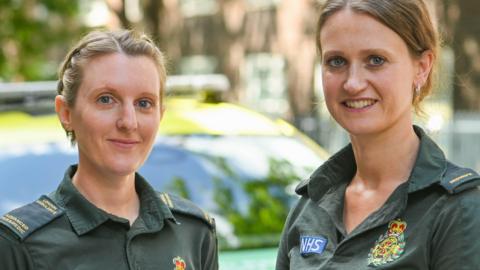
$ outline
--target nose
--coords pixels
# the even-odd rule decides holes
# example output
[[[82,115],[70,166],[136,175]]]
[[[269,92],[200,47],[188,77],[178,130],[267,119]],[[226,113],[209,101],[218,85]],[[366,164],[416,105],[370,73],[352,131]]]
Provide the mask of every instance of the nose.
[[[365,76],[363,68],[359,65],[352,65],[349,67],[347,80],[345,81],[344,86],[345,91],[352,95],[354,95],[362,91],[366,88],[368,84],[366,79]]]
[[[138,126],[138,123],[136,117],[136,111],[134,106],[132,105],[125,105],[121,107],[121,108],[117,122],[117,128],[124,130],[129,131],[135,130]]]

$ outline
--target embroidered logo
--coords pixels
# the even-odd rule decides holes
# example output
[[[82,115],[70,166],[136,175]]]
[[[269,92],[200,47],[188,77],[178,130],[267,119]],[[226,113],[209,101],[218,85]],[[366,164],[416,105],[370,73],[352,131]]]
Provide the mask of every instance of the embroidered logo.
[[[403,254],[405,246],[404,232],[407,226],[406,222],[399,219],[390,221],[388,227],[388,231],[384,234],[380,236],[376,242],[374,247],[370,251],[368,258],[368,262],[370,266],[379,266],[393,261],[399,258]]]
[[[175,266],[174,270],[186,270],[186,265],[185,261],[180,257],[178,256],[174,258],[173,259],[173,263]]]
[[[319,236],[303,236],[303,234],[300,238],[300,252],[302,256],[305,256],[311,254],[322,254],[325,248],[328,241],[325,237]]]

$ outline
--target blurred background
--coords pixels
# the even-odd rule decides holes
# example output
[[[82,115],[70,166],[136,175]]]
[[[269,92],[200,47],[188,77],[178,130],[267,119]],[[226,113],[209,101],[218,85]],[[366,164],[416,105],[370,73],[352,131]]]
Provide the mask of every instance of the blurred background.
[[[0,82],[54,80],[59,63],[67,51],[80,36],[94,28],[135,28],[149,33],[169,58],[169,74],[187,74],[218,73],[225,74],[229,80],[231,87],[226,96],[228,101],[240,104],[274,117],[280,117],[290,122],[332,153],[349,141],[345,134],[330,118],[323,101],[319,62],[315,46],[315,30],[318,6],[321,0],[84,0],[80,1],[62,0],[0,0]],[[453,161],[480,170],[480,142],[480,111],[480,2],[473,0],[427,0],[432,12],[437,19],[443,42],[439,80],[434,95],[425,102],[425,115],[418,117],[417,122],[429,131]]]

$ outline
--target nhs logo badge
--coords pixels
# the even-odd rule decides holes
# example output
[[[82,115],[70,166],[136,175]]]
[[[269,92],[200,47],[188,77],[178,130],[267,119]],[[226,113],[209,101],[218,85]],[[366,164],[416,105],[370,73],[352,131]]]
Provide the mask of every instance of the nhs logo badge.
[[[305,256],[311,254],[322,254],[328,242],[326,238],[321,236],[302,236],[304,235],[300,236],[300,252],[302,256]]]

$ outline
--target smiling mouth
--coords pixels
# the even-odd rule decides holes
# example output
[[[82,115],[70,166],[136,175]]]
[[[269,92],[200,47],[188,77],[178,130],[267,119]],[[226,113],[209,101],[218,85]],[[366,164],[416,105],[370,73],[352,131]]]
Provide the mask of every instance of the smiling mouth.
[[[376,101],[372,99],[365,99],[363,100],[352,100],[343,102],[344,105],[349,108],[356,109],[360,109],[368,107],[373,105]]]

